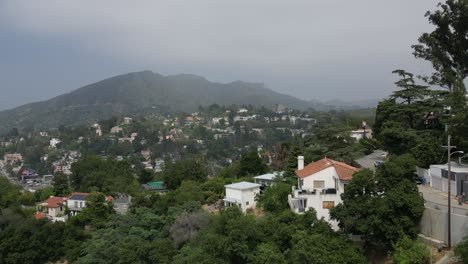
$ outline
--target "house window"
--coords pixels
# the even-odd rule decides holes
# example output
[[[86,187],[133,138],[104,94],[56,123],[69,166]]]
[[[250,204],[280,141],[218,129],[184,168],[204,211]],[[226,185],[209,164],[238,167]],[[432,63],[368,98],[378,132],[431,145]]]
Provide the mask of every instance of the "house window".
[[[313,184],[314,188],[324,188],[324,181],[314,181]]]
[[[323,209],[329,209],[334,207],[335,202],[333,201],[323,201]]]
[[[74,207],[77,208],[78,206],[78,202],[76,200],[74,203]]]
[[[250,205],[249,204],[249,201],[246,201],[246,206]]]
[[[83,202],[80,202],[80,208],[83,208]]]

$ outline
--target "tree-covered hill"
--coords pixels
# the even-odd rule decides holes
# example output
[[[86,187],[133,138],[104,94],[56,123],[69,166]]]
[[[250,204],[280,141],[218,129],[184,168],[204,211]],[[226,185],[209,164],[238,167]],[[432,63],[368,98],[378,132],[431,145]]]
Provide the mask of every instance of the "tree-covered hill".
[[[235,104],[240,105],[250,105],[272,107],[276,104],[280,104],[297,109],[320,106],[319,104],[299,99],[272,91],[261,84],[238,81],[227,83],[215,83],[198,76],[185,74],[169,76],[165,76],[149,71],[142,71],[113,77],[81,88],[66,94],[61,95],[46,101],[27,104],[14,109],[0,112],[0,130],[6,130],[13,127],[23,128],[32,126],[38,128],[89,123],[116,115],[144,115],[156,112],[168,112],[195,111],[200,105],[204,106],[212,104],[227,105]]]

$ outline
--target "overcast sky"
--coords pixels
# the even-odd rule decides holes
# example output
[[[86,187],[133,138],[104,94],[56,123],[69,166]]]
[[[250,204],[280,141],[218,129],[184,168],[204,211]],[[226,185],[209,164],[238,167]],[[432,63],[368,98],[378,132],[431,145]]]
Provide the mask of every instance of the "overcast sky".
[[[247,0],[225,1],[215,0],[121,1],[117,0],[101,1],[90,0],[70,1],[56,0],[0,1],[0,110],[34,101],[43,100],[76,89],[84,85],[123,73],[148,70],[168,75],[186,73],[201,75],[212,81],[227,82],[238,80],[264,83],[271,89],[305,99],[327,100],[331,99],[354,100],[386,97],[394,88],[392,70],[402,67],[417,73],[429,72],[427,64],[413,58],[410,45],[415,44],[420,34],[432,30],[424,15],[427,10],[435,10],[438,0],[377,0],[305,1]]]

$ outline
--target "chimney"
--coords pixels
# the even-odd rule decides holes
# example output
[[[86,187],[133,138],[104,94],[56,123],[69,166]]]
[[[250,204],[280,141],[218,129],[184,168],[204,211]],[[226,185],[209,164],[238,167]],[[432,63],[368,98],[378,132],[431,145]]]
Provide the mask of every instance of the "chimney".
[[[298,170],[300,170],[304,169],[304,156],[298,156]]]

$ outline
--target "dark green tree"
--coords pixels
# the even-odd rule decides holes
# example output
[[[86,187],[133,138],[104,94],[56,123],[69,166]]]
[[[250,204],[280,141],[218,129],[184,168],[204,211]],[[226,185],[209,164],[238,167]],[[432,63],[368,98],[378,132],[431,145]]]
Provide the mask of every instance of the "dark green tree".
[[[338,205],[330,211],[332,218],[338,220],[340,227],[347,233],[362,235],[367,247],[385,252],[392,249],[392,245],[405,236],[415,238],[418,232],[418,226],[424,210],[424,200],[419,194],[416,184],[413,180],[415,162],[410,154],[392,158],[381,165],[375,175],[369,170],[364,170],[355,174],[342,195],[343,203]]]
[[[273,185],[266,188],[263,194],[259,196],[258,205],[262,207],[265,211],[277,213],[289,209],[288,196],[291,192],[291,185],[286,183],[278,182]]]
[[[200,182],[206,181],[207,177],[207,170],[202,160],[194,158],[192,159],[186,159],[178,161],[174,163],[166,163],[163,172],[163,178],[165,183],[168,188],[173,190],[178,188],[184,180],[190,180]]]
[[[240,160],[240,165],[239,169],[240,175],[244,176],[249,175],[259,175],[263,174],[267,172],[267,167],[263,160],[260,158],[258,153],[256,152],[250,152],[243,154]]]
[[[65,196],[69,194],[70,194],[70,187],[69,183],[68,176],[67,176],[61,172],[56,172],[53,179],[53,189],[55,196]]]

